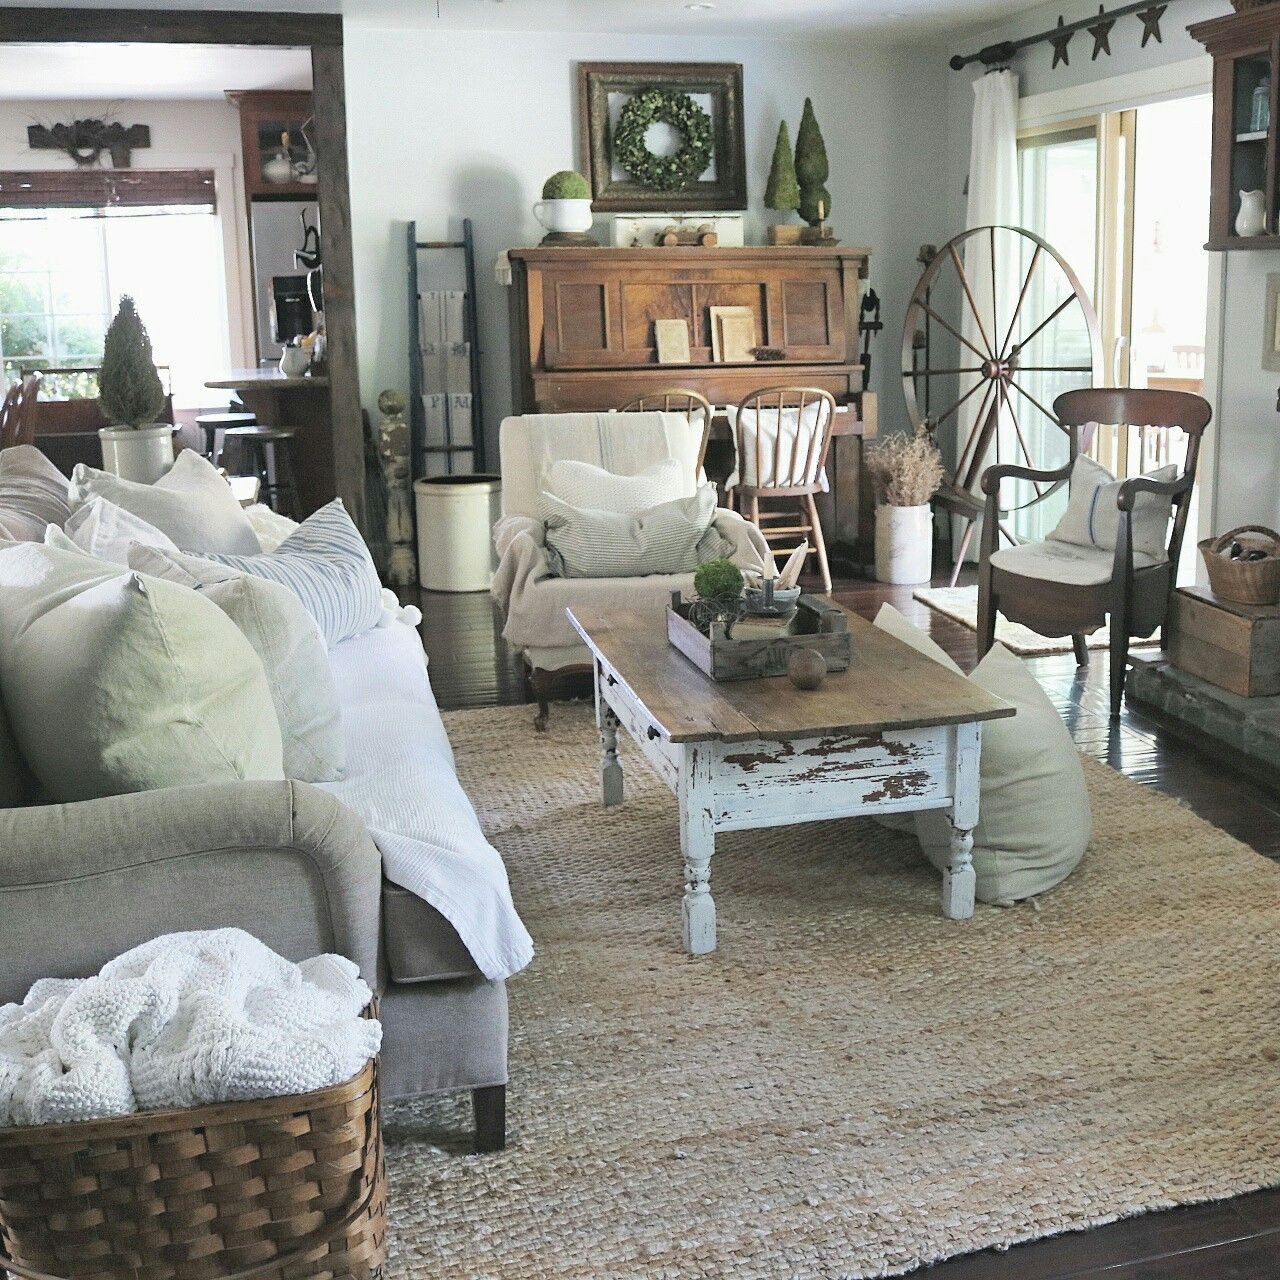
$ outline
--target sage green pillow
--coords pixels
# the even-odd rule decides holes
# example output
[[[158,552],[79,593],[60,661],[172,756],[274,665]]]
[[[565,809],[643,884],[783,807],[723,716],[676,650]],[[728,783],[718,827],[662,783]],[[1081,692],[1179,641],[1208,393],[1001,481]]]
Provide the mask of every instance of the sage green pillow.
[[[283,778],[281,731],[261,662],[239,629],[215,604],[187,588],[108,565],[81,554],[32,542],[0,548],[0,690],[20,752],[51,801],[61,802],[189,784]]]

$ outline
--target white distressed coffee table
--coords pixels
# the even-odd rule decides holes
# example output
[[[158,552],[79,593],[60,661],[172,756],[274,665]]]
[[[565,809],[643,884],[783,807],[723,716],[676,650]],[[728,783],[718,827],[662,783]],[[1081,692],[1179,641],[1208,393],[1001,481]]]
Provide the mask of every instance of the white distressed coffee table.
[[[973,831],[978,817],[981,723],[1015,714],[1015,709],[853,614],[848,615],[853,654],[849,671],[829,674],[819,691],[799,692],[786,677],[734,682],[713,682],[668,643],[662,613],[574,608],[567,617],[593,653],[604,805],[623,802],[623,775],[618,749],[618,728],[623,727],[678,799],[685,884],[683,903],[684,946],[695,955],[716,949],[716,909],[710,890],[710,866],[717,832],[932,809],[945,810],[952,827],[950,866],[943,874],[942,911],[950,919],[967,919],[974,911]]]

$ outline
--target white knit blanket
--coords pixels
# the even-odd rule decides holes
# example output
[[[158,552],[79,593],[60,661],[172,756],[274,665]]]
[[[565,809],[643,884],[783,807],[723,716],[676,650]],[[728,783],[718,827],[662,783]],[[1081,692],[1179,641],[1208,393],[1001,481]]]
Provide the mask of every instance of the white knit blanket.
[[[381,1047],[381,1024],[359,1016],[372,995],[352,961],[327,954],[294,965],[242,930],[223,929],[165,935],[131,950],[105,966],[96,977],[80,980],[42,980],[33,985],[22,1004],[0,1006],[0,1126],[88,1120],[154,1109],[184,1107],[304,1093],[351,1079]]]

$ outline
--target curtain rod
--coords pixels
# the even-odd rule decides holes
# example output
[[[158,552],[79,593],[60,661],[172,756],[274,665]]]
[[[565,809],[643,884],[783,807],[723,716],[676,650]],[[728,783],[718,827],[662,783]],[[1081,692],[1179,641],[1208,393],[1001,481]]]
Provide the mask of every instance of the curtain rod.
[[[1132,3],[1104,12],[1100,5],[1098,14],[1064,25],[1060,16],[1058,26],[1035,35],[1011,41],[1003,41],[986,47],[973,54],[952,56],[949,61],[950,68],[957,71],[975,62],[982,62],[989,70],[1005,65],[1019,52],[1028,47],[1061,39],[1104,22],[1148,10],[1158,9],[1161,15],[1169,0],[1138,0]],[[1149,32],[1144,32],[1143,45],[1147,42]],[[1158,42],[1160,37],[1157,29],[1154,33]]]

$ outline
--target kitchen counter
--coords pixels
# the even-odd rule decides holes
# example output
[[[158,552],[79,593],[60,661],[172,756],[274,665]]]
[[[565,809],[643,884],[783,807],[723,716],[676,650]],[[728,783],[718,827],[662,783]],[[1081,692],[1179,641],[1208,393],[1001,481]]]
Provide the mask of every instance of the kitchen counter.
[[[207,381],[204,385],[211,389],[239,389],[244,388],[273,390],[278,389],[314,387],[329,387],[328,375],[307,375],[299,377],[286,376],[276,368],[265,367],[230,370],[217,379]]]
[[[288,446],[297,482],[299,516],[305,517],[337,496],[328,376],[287,377],[274,367],[228,370],[203,384],[210,389],[235,391],[248,410],[252,411],[261,425],[291,428],[296,433]],[[233,455],[228,461],[239,463]]]

